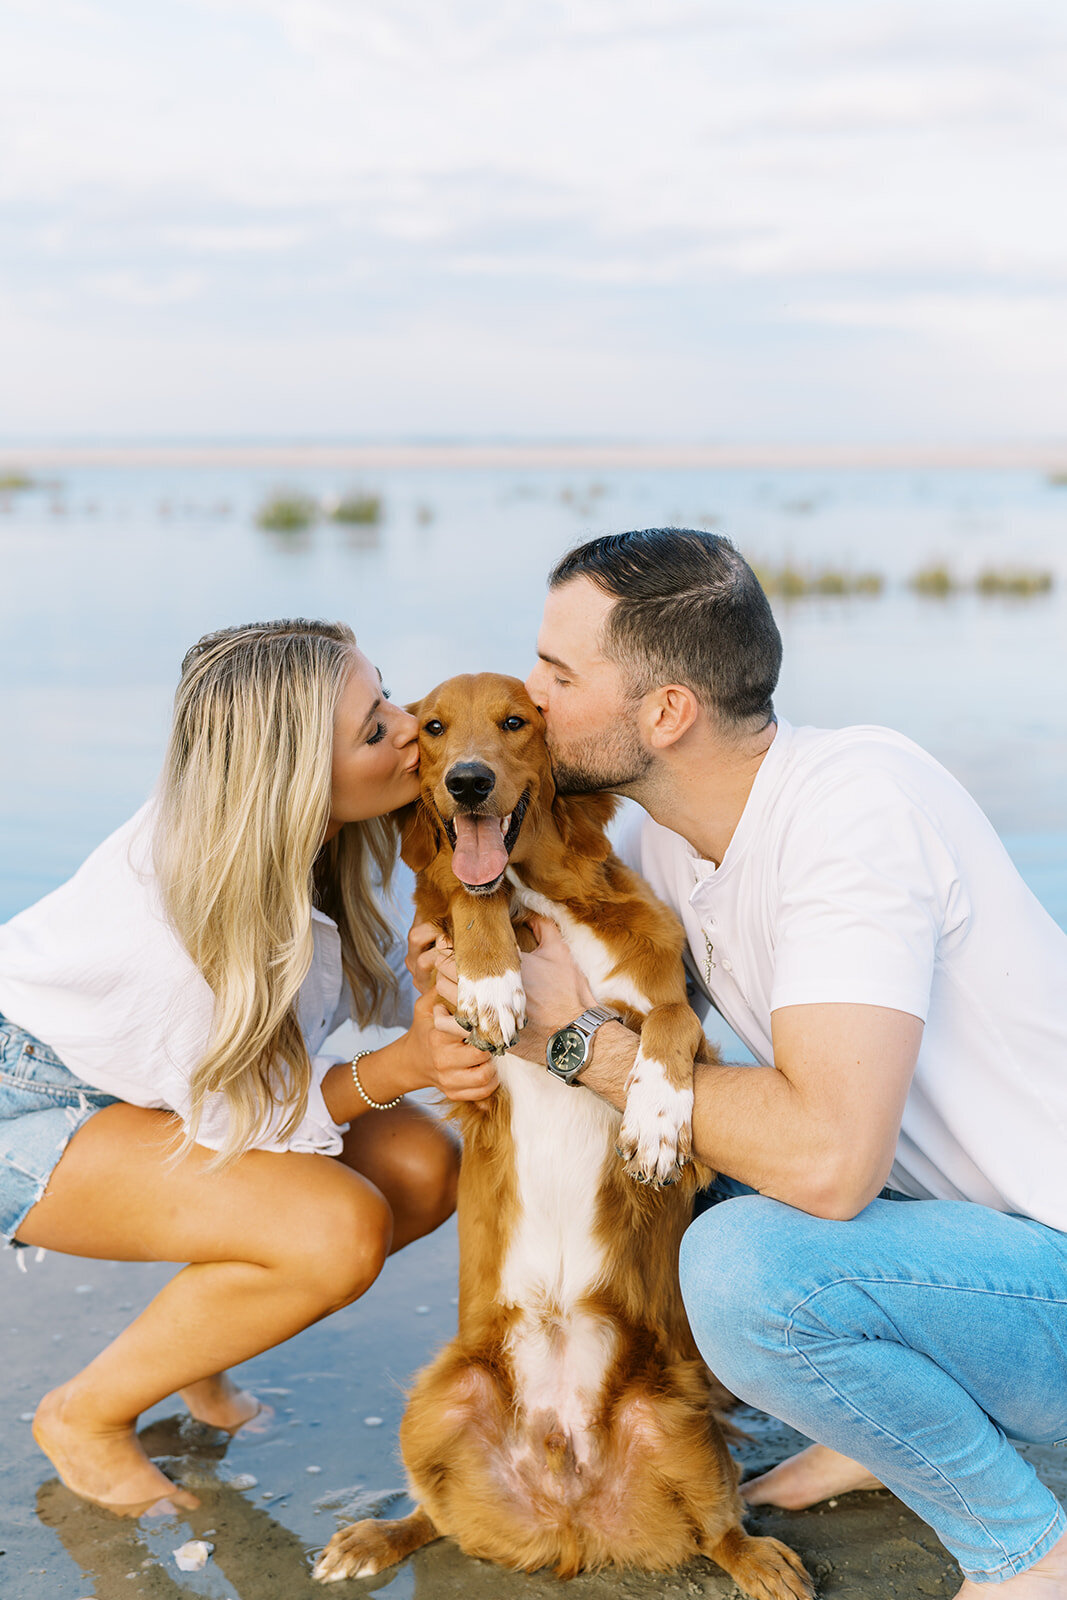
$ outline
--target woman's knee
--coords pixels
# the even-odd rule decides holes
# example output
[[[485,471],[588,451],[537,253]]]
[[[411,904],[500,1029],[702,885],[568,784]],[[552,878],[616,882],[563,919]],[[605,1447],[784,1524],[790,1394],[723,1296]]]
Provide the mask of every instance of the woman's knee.
[[[418,1236],[433,1231],[451,1216],[456,1209],[460,1162],[460,1147],[446,1126],[437,1120],[428,1118],[426,1127],[420,1131],[416,1149],[412,1154],[408,1192]]]
[[[396,1248],[432,1231],[455,1211],[461,1149],[447,1125],[421,1107],[409,1104],[398,1110],[372,1143],[365,1141],[365,1130],[357,1125],[346,1144],[346,1157],[353,1169],[364,1174],[385,1195],[393,1211],[396,1225],[394,1244]]]
[[[279,1268],[315,1302],[318,1315],[337,1309],[360,1297],[376,1280],[392,1246],[393,1218],[389,1205],[373,1185],[338,1167],[335,1180],[318,1186],[288,1218],[284,1248],[279,1252]]]

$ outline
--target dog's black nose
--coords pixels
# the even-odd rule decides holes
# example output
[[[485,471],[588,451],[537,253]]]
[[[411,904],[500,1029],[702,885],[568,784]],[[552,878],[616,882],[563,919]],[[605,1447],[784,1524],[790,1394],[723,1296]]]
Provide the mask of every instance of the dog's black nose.
[[[445,785],[452,797],[461,804],[475,806],[484,801],[492,791],[496,782],[495,774],[483,763],[470,761],[457,763],[446,776]]]

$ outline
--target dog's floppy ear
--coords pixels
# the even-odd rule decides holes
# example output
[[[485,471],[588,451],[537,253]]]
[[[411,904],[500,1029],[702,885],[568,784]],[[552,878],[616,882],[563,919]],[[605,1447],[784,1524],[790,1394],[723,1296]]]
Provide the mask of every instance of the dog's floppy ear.
[[[401,809],[397,814],[401,835],[401,858],[410,869],[418,874],[428,867],[440,848],[440,834],[420,798]]]
[[[617,809],[617,798],[609,794],[600,794],[556,796],[552,804],[552,812],[564,844],[574,854],[590,860],[605,860],[612,850],[604,830]]]

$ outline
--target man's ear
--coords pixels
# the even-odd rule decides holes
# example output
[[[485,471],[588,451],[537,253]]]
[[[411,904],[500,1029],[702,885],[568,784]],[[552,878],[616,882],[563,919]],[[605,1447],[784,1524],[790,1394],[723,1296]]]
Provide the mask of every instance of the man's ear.
[[[556,796],[552,804],[552,813],[564,844],[568,851],[577,856],[592,860],[605,860],[610,853],[611,847],[604,830],[616,811],[618,803],[616,796],[605,793]]]
[[[663,750],[678,742],[694,725],[700,716],[701,708],[696,696],[688,686],[679,684],[664,685],[646,697],[640,715],[645,738],[654,749]]]
[[[410,869],[417,873],[426,869],[437,854],[441,844],[441,833],[429,814],[426,805],[419,799],[398,811],[397,818],[401,833],[401,858]]]

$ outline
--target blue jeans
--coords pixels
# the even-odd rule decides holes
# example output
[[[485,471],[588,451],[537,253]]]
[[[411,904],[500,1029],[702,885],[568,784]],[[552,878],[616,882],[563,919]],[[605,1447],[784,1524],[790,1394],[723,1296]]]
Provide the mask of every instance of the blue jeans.
[[[932,1527],[972,1581],[1002,1581],[1032,1566],[1067,1530],[1065,1511],[1009,1440],[1067,1443],[1067,1235],[1034,1221],[963,1202],[875,1200],[852,1221],[825,1221],[760,1195],[743,1195],[712,1207],[694,1222],[683,1240],[680,1265],[683,1294],[697,1343],[709,1366],[734,1393],[810,1437],[860,1462]]]

